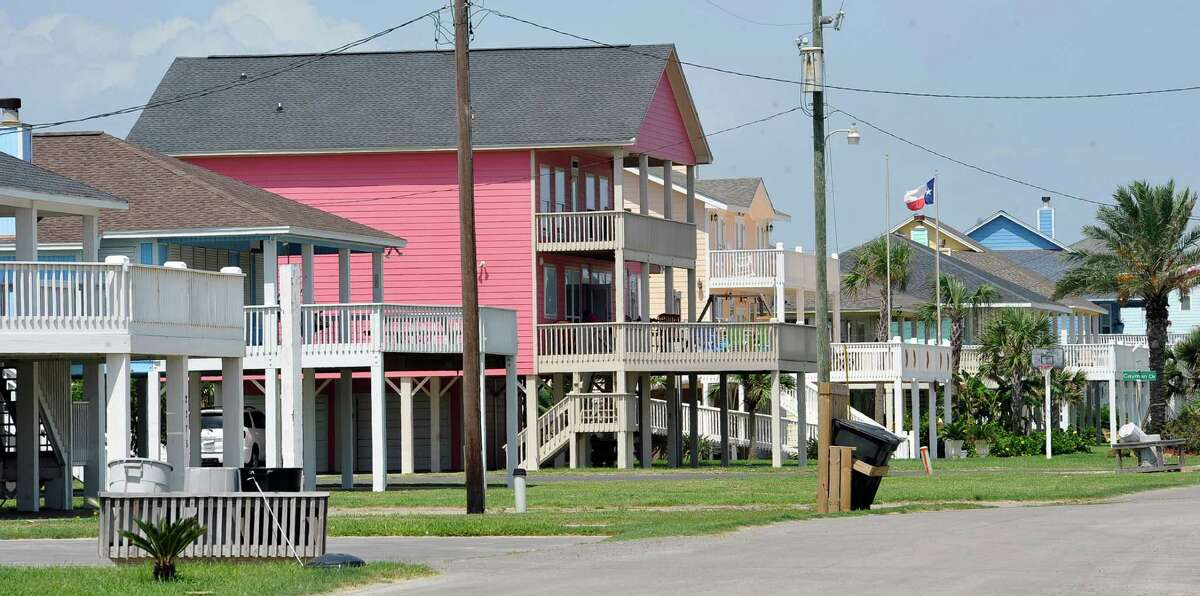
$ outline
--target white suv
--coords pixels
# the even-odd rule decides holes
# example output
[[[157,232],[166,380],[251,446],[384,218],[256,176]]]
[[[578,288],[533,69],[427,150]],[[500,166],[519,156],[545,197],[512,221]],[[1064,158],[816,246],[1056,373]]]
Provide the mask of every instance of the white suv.
[[[223,466],[223,429],[222,408],[201,410],[201,455],[203,466]],[[243,417],[243,464],[247,467],[261,467],[265,446],[265,415],[256,408],[246,406]]]

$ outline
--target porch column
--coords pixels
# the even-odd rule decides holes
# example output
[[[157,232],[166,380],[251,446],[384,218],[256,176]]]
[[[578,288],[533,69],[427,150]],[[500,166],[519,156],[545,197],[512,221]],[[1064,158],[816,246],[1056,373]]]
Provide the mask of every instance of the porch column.
[[[662,212],[664,219],[673,219],[673,163],[669,160],[663,162],[663,200],[664,204]]]
[[[14,210],[16,243],[15,250],[15,260],[32,262],[38,259],[38,232],[37,228],[38,210],[35,206],[31,208],[18,208]]]
[[[635,439],[635,434],[631,431],[635,417],[632,400],[627,399],[619,405],[618,419],[620,423],[620,429],[617,433],[617,469],[627,469],[633,467],[633,455]],[[625,396],[632,396],[631,387],[636,383],[637,373],[628,373],[624,371],[618,371],[615,380],[616,393]]]
[[[104,488],[106,473],[106,462],[103,437],[106,428],[104,399],[105,391],[101,388],[104,382],[100,362],[87,361],[83,363],[83,382],[84,396],[88,403],[88,421],[97,440],[92,444],[86,446],[90,455],[85,466],[84,493],[86,497],[95,497]]]
[[[903,426],[904,412],[904,404],[903,379],[896,379],[893,384],[892,398],[891,419],[889,425],[892,431],[903,436],[905,430]]]
[[[382,357],[376,357],[370,367],[371,432],[372,470],[372,491],[381,492],[386,491],[387,483],[386,409],[384,386],[385,381]]]
[[[221,358],[222,374],[222,405],[223,467],[242,468],[245,462],[243,438],[243,417],[244,413],[242,359],[238,357]]]
[[[107,380],[106,443],[107,459],[105,466],[109,462],[130,457],[131,401],[130,397],[131,375],[131,360],[129,354],[108,354],[106,358]]]
[[[264,305],[278,305],[278,244],[272,237],[262,241],[263,261],[264,265],[263,272],[262,300]]]
[[[804,324],[806,314],[806,298],[804,288],[796,289],[796,310],[797,314],[796,321],[797,324]]]
[[[415,470],[415,457],[414,453],[415,447],[413,412],[413,378],[404,376],[400,381],[399,392],[400,397],[401,437],[401,474],[413,474]]]
[[[282,467],[280,441],[280,388],[279,369],[267,367],[264,371],[264,417],[265,421],[264,438],[266,443],[263,463],[264,467]],[[277,324],[274,320],[268,329],[274,329]]]
[[[639,390],[640,425],[639,429],[641,437],[640,456],[642,467],[649,470],[652,466],[652,431],[653,418],[650,388],[650,373],[641,373],[638,384]]]
[[[687,268],[687,294],[688,314],[687,321],[692,322],[697,322],[699,313],[697,303],[697,275],[695,267]]]
[[[381,303],[385,301],[384,283],[383,253],[372,253],[372,301],[375,303]]]
[[[730,460],[729,429],[729,410],[728,375],[723,372],[719,374],[719,392],[718,397],[719,417],[721,465],[728,468]]]
[[[928,394],[928,421],[929,425],[928,434],[928,444],[931,459],[936,459],[937,451],[937,385],[936,381],[931,381],[926,383]]]
[[[774,266],[775,270],[774,291],[774,301],[775,319],[780,323],[786,322],[786,297],[785,274],[786,265],[783,242],[780,242],[775,244],[775,251],[773,257],[775,261]]]
[[[315,302],[314,293],[314,245],[306,243],[301,245],[302,267],[302,303],[307,304],[311,304]]]
[[[665,378],[668,419],[667,431],[668,443],[668,465],[672,468],[680,467],[681,462],[681,446],[682,438],[680,413],[680,397],[677,384],[677,376],[672,373],[668,373]]]
[[[842,328],[840,284],[840,263],[838,259],[838,255],[834,254],[830,258],[834,275],[830,276],[834,281],[830,290],[829,301],[831,305],[833,321],[832,328],[832,338],[833,342],[842,342]]]
[[[699,405],[698,395],[701,390],[698,386],[699,384],[699,377],[695,374],[688,375],[689,395],[689,414],[688,419],[689,423],[690,445],[690,459],[691,467],[699,467],[700,461],[698,409]]]
[[[638,158],[639,178],[639,213],[646,216],[649,212],[649,194],[648,167],[649,169],[648,156],[645,154],[640,154]]]
[[[525,394],[526,398],[525,409],[526,416],[525,431],[525,446],[526,458],[525,465],[526,469],[531,471],[539,469],[538,442],[538,402],[539,378],[535,375],[528,375],[525,380],[526,386]]]
[[[943,387],[942,402],[942,411],[943,421],[947,424],[951,424],[953,421],[953,415],[952,398],[954,387],[953,379],[944,383]]]
[[[315,368],[304,368],[302,374],[302,421],[297,427],[301,429],[303,469],[303,484],[304,490],[315,490],[315,481],[317,461],[316,454],[316,398],[316,385]]]
[[[663,287],[664,313],[677,314],[674,305],[674,267],[663,267],[663,274],[664,282]]]
[[[342,368],[336,386],[336,404],[337,436],[342,488],[350,490],[353,486],[353,477],[355,469],[355,451],[353,378],[352,369]]]
[[[912,449],[912,456],[914,459],[919,458],[919,450],[921,445],[921,441],[919,425],[920,421],[920,385],[914,378],[910,383],[912,439],[911,443]]]
[[[185,489],[186,469],[190,464],[192,444],[190,443],[188,401],[188,358],[184,356],[168,356],[166,360],[167,388],[166,413],[167,435],[167,454],[166,461],[172,466],[171,491],[181,491]]]
[[[519,449],[517,437],[519,420],[518,403],[518,384],[516,356],[505,356],[505,405],[506,423],[505,428],[506,446],[507,485],[512,488],[513,471],[520,466]]]
[[[696,223],[695,212],[695,165],[690,164],[686,166],[686,181],[685,185],[686,193],[686,204],[685,209],[687,223]]]
[[[339,282],[338,286],[340,303],[351,303],[351,254],[349,249],[343,248],[338,250],[338,278]]]
[[[442,440],[441,427],[441,398],[442,394],[441,383],[441,377],[434,376],[429,380],[430,386],[428,393],[430,408],[430,472],[441,472],[441,444]]]
[[[17,409],[16,416],[17,510],[24,512],[40,512],[40,411],[37,376],[39,364],[33,361],[23,360],[17,363]],[[128,424],[126,424],[123,444],[128,448]],[[128,397],[126,397],[126,415],[128,418]]]
[[[801,372],[796,374],[797,407],[797,439],[798,461],[799,467],[803,469],[807,464],[807,446],[809,438],[807,434],[808,430],[807,425],[807,396],[806,373]]]
[[[628,296],[626,278],[626,269],[624,253],[624,249],[618,244],[614,254],[614,320],[618,323],[623,323],[629,318],[626,312],[627,308]]]
[[[782,467],[783,447],[783,431],[781,409],[780,381],[779,380],[780,372],[776,370],[771,372],[771,431],[772,467],[777,468]],[[755,442],[755,437],[748,437],[752,448]],[[748,416],[754,416],[755,412],[748,412]]]
[[[140,455],[149,459],[158,460],[162,459],[160,438],[162,434],[161,389],[161,382],[159,366],[157,361],[151,361],[147,375],[145,397],[142,407],[142,414],[145,420],[144,425],[146,436],[144,441],[146,452]]]
[[[304,411],[302,390],[303,384],[300,335],[300,273],[296,265],[284,265],[280,267],[279,284],[281,340],[279,355],[280,369],[280,453],[283,467],[304,467],[303,424]]]
[[[624,172],[624,152],[619,150],[614,150],[612,154],[612,161],[611,184],[613,197],[612,209],[619,212],[624,210],[623,186]],[[607,197],[599,197],[599,204],[603,205]]]
[[[201,444],[200,439],[202,399],[202,385],[201,372],[189,372],[187,379],[188,386],[187,393],[188,445],[190,445],[189,461],[188,465],[192,467],[200,467],[202,463]]]
[[[638,318],[643,322],[648,322],[650,318],[650,292],[649,273],[650,263],[643,262],[640,269],[639,310]]]

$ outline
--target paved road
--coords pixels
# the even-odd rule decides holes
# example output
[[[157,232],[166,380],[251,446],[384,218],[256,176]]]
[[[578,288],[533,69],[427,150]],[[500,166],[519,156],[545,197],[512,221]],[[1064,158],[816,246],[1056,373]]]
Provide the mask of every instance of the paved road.
[[[451,561],[437,566],[445,572],[437,578],[371,589],[368,594],[486,593],[490,596],[533,593],[612,594],[648,593],[702,595],[758,593],[925,594],[1188,594],[1200,594],[1200,569],[1189,560],[1200,548],[1200,486],[1131,496],[1103,504],[954,511],[825,519],[754,528],[722,536],[664,540],[591,543],[529,553]],[[1130,543],[1153,538],[1149,545],[1132,548]]]

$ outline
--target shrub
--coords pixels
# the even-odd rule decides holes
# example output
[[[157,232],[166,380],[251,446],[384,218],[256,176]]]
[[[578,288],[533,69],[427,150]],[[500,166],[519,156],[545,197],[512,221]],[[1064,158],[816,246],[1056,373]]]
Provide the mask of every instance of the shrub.
[[[1169,421],[1164,425],[1163,434],[1167,437],[1177,439],[1184,439],[1188,442],[1184,446],[1187,452],[1200,452],[1200,400],[1196,400],[1185,405],[1174,419]]]
[[[990,451],[991,455],[1001,457],[1012,457],[1041,455],[1045,453],[1045,432],[1037,432],[1027,435],[1022,435],[1000,430],[993,438]],[[1065,431],[1058,429],[1053,430],[1051,434],[1052,453],[1057,454],[1065,454],[1081,452],[1090,452],[1094,439],[1093,431],[1089,429],[1078,430],[1073,428]]]
[[[818,442],[816,437],[811,437],[807,440],[806,453],[807,459],[811,462],[816,462],[818,459]]]
[[[193,542],[205,533],[206,529],[193,516],[173,522],[164,520],[157,526],[140,519],[134,520],[141,532],[122,531],[122,535],[136,547],[144,551],[154,560],[153,576],[156,581],[173,581],[176,576],[175,560]]]

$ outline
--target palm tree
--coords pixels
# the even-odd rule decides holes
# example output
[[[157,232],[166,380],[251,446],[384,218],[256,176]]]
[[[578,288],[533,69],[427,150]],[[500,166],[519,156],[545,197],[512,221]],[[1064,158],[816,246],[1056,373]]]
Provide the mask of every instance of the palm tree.
[[[874,286],[879,294],[879,306],[876,341],[885,342],[890,340],[888,304],[889,288],[889,260],[890,262],[890,290],[905,290],[911,273],[912,250],[908,242],[900,241],[889,248],[889,241],[884,235],[865,244],[854,252],[855,262],[844,276],[843,285],[848,295],[855,298]],[[874,415],[876,421],[882,423],[886,408],[883,384],[877,384],[875,392]]]
[[[959,371],[960,359],[965,324],[968,318],[976,316],[978,312],[999,298],[999,292],[988,284],[982,284],[974,290],[969,290],[963,281],[950,275],[942,275],[940,284],[941,292],[941,306],[942,316],[950,320],[951,371],[953,375]],[[929,303],[922,306],[919,312],[919,317],[928,324],[934,322],[937,317],[937,303]]]
[[[1200,389],[1200,327],[1170,347],[1164,364],[1165,374],[1162,378],[1170,396],[1190,396]]]
[[[758,373],[756,374],[735,374],[730,377],[733,382],[742,385],[744,392],[744,399],[748,415],[747,422],[747,430],[749,439],[748,459],[756,459],[756,447],[754,439],[756,433],[757,417],[753,414],[766,409],[771,397],[771,373]],[[780,392],[795,392],[797,387],[795,376],[788,374],[779,374]],[[797,394],[797,399],[804,399],[801,395]]]
[[[1050,382],[1052,402],[1051,421],[1060,419],[1063,405],[1075,407],[1081,404],[1084,400],[1087,382],[1086,375],[1082,370],[1077,370],[1054,369],[1051,373]],[[1037,397],[1039,403],[1044,403],[1044,383],[1035,383],[1033,387],[1033,395]]]
[[[1010,392],[1010,413],[1009,428],[1014,432],[1021,431],[1023,399],[1022,391],[1024,381],[1032,371],[1032,349],[1055,346],[1055,338],[1050,329],[1050,319],[1044,312],[1025,309],[1006,308],[1000,311],[985,326],[980,338],[982,363],[980,373],[992,377],[1008,387]]]
[[[1054,298],[1090,292],[1115,293],[1122,302],[1138,296],[1143,300],[1148,344],[1150,368],[1158,373],[1159,380],[1151,382],[1150,413],[1150,431],[1155,432],[1166,422],[1167,388],[1163,380],[1167,349],[1168,305],[1170,293],[1188,290],[1195,282],[1196,268],[1200,266],[1200,230],[1189,226],[1198,195],[1185,188],[1177,193],[1173,180],[1164,185],[1153,186],[1144,181],[1136,181],[1127,186],[1118,187],[1113,196],[1116,205],[1100,207],[1097,212],[1098,225],[1084,226],[1083,236],[1098,243],[1096,250],[1082,250],[1070,257],[1076,265],[1057,283]]]

